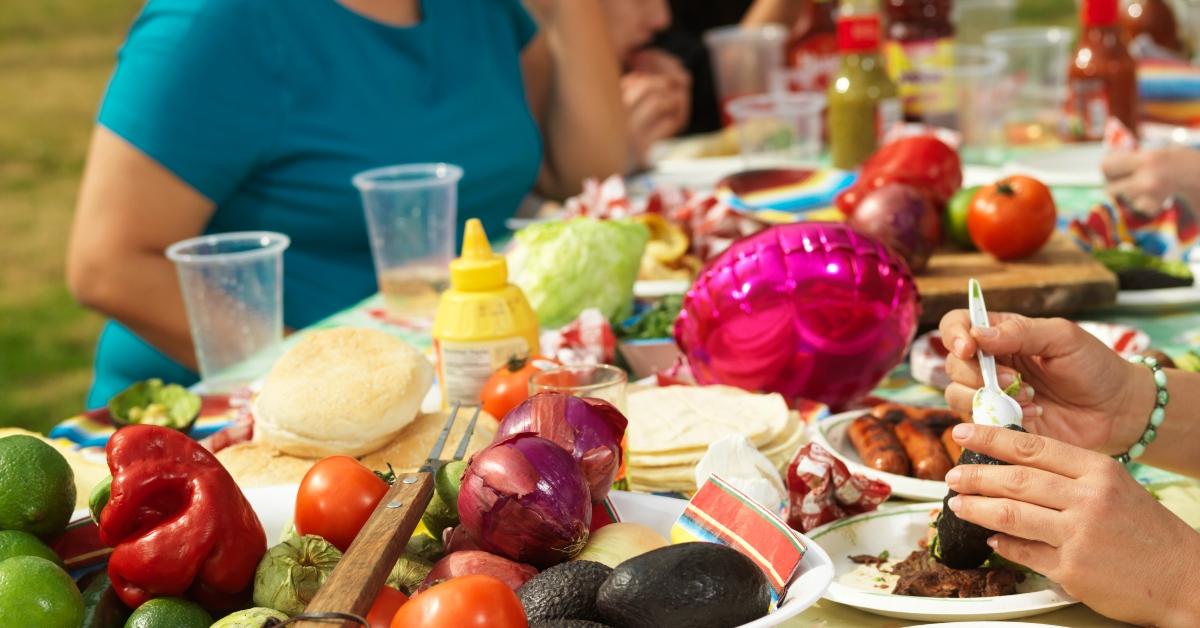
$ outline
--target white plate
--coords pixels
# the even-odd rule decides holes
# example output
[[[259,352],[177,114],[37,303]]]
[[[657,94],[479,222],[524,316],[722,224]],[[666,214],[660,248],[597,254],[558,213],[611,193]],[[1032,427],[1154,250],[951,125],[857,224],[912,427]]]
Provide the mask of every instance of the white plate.
[[[940,500],[947,494],[947,486],[944,482],[925,480],[878,471],[863,464],[848,436],[847,431],[852,421],[867,412],[860,410],[838,414],[816,422],[811,429],[810,439],[819,444],[844,462],[852,473],[860,474],[886,482],[891,486],[893,496],[914,500]]]
[[[1133,290],[1119,291],[1117,297],[1116,308],[1129,310],[1152,311],[1159,311],[1190,307],[1200,305],[1200,281],[1189,287],[1172,288],[1151,290]],[[1200,264],[1190,264],[1189,266],[1194,276],[1200,279]]]
[[[834,569],[830,556],[817,544],[803,535],[797,533],[807,550],[801,562],[801,570],[780,607],[774,612],[740,628],[762,628],[779,625],[799,614],[819,600],[833,579]],[[654,529],[666,538],[670,538],[670,528],[683,512],[687,502],[680,499],[612,490],[610,497],[623,520],[644,524]],[[267,536],[269,545],[275,545],[284,529],[291,521],[298,485],[282,485],[269,487],[244,489],[244,493],[259,516]]]
[[[883,509],[827,524],[810,532],[810,537],[822,545],[832,558],[837,576],[823,597],[832,601],[884,616],[923,621],[955,621],[1012,619],[1045,613],[1076,603],[1060,587],[1040,576],[1029,576],[1018,587],[1019,594],[979,598],[940,598],[901,596],[872,587],[869,581],[863,584],[844,582],[859,566],[849,560],[849,556],[863,554],[876,555],[886,550],[891,556],[901,559],[915,549],[918,541],[926,536],[930,521],[929,511],[941,507],[940,503],[924,503]]]
[[[1035,177],[1049,186],[1065,186],[1098,187],[1104,185],[1104,179],[1100,165],[1105,153],[1104,147],[1099,143],[1089,143],[1036,152],[1031,152],[1016,157],[1003,167],[1005,174],[1021,174]]]
[[[639,280],[634,283],[633,289],[633,293],[636,298],[643,299],[655,299],[673,295],[680,295],[686,293],[691,286],[691,282],[687,280]]]
[[[923,624],[910,627],[911,628],[1058,628],[1057,626],[1049,624],[1003,621],[967,621],[963,622],[948,622],[932,624]]]

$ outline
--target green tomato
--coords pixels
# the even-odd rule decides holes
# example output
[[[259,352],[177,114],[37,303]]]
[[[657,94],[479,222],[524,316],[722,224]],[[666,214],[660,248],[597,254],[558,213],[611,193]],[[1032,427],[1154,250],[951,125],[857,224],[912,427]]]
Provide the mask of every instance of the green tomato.
[[[979,189],[979,185],[959,190],[952,198],[943,216],[943,229],[946,239],[958,247],[967,250],[974,250],[975,246],[972,242],[967,227],[967,218],[972,201]]]

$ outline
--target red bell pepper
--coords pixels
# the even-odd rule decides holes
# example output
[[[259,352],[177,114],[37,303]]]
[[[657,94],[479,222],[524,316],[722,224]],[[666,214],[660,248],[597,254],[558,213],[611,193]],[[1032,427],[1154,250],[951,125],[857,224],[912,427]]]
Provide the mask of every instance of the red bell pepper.
[[[100,539],[114,548],[107,571],[118,597],[132,609],[158,596],[186,596],[213,610],[224,610],[237,604],[252,584],[256,568],[266,549],[266,537],[261,522],[228,472],[210,452],[182,433],[172,429],[147,425],[133,425],[118,430],[109,440],[106,451],[113,479],[111,497],[100,515]]]
[[[955,150],[930,134],[905,137],[886,144],[869,157],[860,168],[860,174],[856,183],[837,197],[836,205],[847,216],[851,215],[863,198],[878,188],[893,182],[908,184],[923,192],[939,210],[944,209],[952,196],[958,191],[962,184],[962,171],[960,158]]]

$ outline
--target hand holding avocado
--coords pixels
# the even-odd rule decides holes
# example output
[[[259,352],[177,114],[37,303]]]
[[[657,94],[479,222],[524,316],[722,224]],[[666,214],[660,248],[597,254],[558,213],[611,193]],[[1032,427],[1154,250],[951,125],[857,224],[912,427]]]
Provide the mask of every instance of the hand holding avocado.
[[[953,428],[953,438],[964,448],[1010,464],[958,466],[945,477],[950,488],[961,494],[948,500],[948,507],[961,519],[998,532],[986,541],[1003,558],[1027,567],[1057,582],[1070,594],[1102,614],[1140,625],[1190,625],[1200,614],[1192,615],[1200,575],[1193,566],[1200,557],[1200,535],[1155,500],[1123,467],[1111,457],[1040,436],[994,427],[964,423]],[[1145,591],[1154,591],[1155,603],[1146,603]]]

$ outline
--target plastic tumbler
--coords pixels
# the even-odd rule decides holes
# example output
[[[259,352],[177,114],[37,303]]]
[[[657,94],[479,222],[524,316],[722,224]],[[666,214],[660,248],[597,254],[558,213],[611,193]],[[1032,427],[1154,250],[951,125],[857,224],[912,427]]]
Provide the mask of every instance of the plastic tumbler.
[[[822,117],[827,97],[817,93],[774,93],[746,96],[731,101],[727,106],[727,113],[735,124],[744,162],[747,168],[760,168],[816,161],[820,155],[822,140]]]
[[[389,316],[406,321],[428,323],[435,312],[438,298],[449,283],[449,263],[454,258],[457,212],[457,185],[463,174],[461,167],[444,163],[429,163],[392,166],[361,172],[353,177],[353,183],[361,193],[378,282]]]
[[[1059,128],[1063,120],[1062,112],[1067,99],[1067,70],[1070,60],[1071,31],[1061,28],[1031,27],[995,30],[984,35],[984,43],[987,48],[1004,53],[1006,57],[1004,84],[1012,94],[1004,115],[1005,139],[1011,145],[1028,145],[1055,143],[1063,130]]]
[[[709,52],[718,94],[726,124],[730,122],[724,104],[742,96],[769,92],[774,75],[784,67],[785,46],[788,34],[787,29],[779,25],[769,25],[761,27],[745,28],[733,25],[705,32],[704,39]]]
[[[249,359],[277,348],[282,338],[283,251],[290,245],[289,237],[280,233],[257,231],[205,235],[176,243],[167,248],[166,255],[175,264],[186,308],[191,333],[205,390],[210,391],[230,390],[248,382],[250,378],[240,378],[231,370]]]

